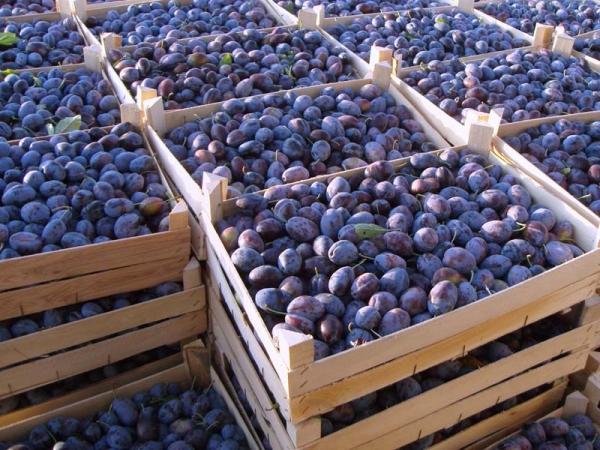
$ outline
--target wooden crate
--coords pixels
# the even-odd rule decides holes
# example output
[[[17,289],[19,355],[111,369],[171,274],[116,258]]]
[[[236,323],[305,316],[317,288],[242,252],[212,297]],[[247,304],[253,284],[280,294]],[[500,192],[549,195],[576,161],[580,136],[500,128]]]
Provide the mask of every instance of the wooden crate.
[[[580,391],[576,390],[567,396],[562,407],[554,410],[546,415],[534,417],[527,421],[532,421],[539,420],[550,417],[567,418],[575,414],[584,414],[591,418],[595,425],[597,431],[600,431],[600,410],[598,406],[598,399],[600,399],[600,380],[598,377],[590,378],[590,382],[584,391]],[[525,421],[520,424],[514,424],[483,439],[468,447],[468,450],[491,450],[496,448],[498,444],[508,437],[518,432],[521,426]]]
[[[557,217],[571,220],[576,231],[575,239],[587,254],[523,283],[445,315],[355,348],[314,362],[312,337],[284,332],[279,335],[279,349],[274,343],[253,300],[209,221],[227,217],[235,210],[235,201],[223,201],[224,182],[207,174],[204,189],[208,202],[207,211],[201,216],[209,245],[208,251],[208,263],[215,278],[209,289],[209,302],[214,292],[222,292],[224,300],[268,387],[286,420],[298,429],[290,434],[296,437],[298,447],[320,438],[320,429],[311,418],[342,404],[447,360],[462,356],[471,350],[528,324],[577,304],[593,295],[598,281],[597,259],[600,250],[596,249],[596,228],[569,207],[557,201],[545,187],[519,174],[519,168],[489,153],[489,162],[503,165],[505,172],[517,176],[536,202],[552,205]],[[477,147],[481,142],[474,140],[468,147],[485,153],[490,144]],[[485,128],[491,136],[491,126],[475,124],[474,129]],[[357,170],[344,172],[342,176],[348,177],[361,172]],[[401,166],[406,160],[397,160],[396,167]],[[256,345],[249,345],[250,340],[256,340]]]
[[[274,379],[267,378],[265,370],[259,376],[247,352],[253,356],[260,343],[255,339],[249,327],[235,329],[220,299],[231,293],[224,289],[220,274],[215,274],[212,268],[206,270],[211,326],[216,350],[232,367],[262,427],[274,448],[340,449],[363,448],[393,449],[455,424],[466,418],[513,396],[568,374],[584,366],[589,345],[598,345],[596,333],[600,327],[599,321],[582,326],[560,336],[541,343],[399,404],[326,437],[320,438],[320,419],[314,418],[295,426],[289,422],[284,424],[277,413],[285,416],[290,400],[277,398],[273,388]],[[493,423],[492,427],[508,423],[514,414],[530,416],[533,410],[558,403],[560,387],[501,417],[502,421]],[[452,442],[478,439],[492,425],[488,422],[478,427],[479,432],[459,437],[439,448],[453,449]],[[557,355],[568,355],[539,368],[531,369]],[[311,441],[307,433],[319,433],[316,440]],[[239,307],[234,309],[233,315],[244,315]]]
[[[16,74],[27,72],[31,73],[35,75],[41,72],[46,72],[53,68],[59,68],[64,72],[73,72],[79,69],[87,69],[93,72],[102,74],[103,78],[107,80],[111,85],[114,94],[119,100],[121,104],[120,106],[121,122],[129,122],[138,127],[141,125],[140,120],[140,113],[139,108],[136,103],[122,96],[108,77],[104,65],[104,60],[100,46],[96,45],[84,46],[84,63],[79,64],[67,65],[52,67],[43,67],[15,70]],[[105,128],[110,129],[113,127],[106,127]]]
[[[468,123],[463,124],[445,113],[436,105],[402,81],[415,68],[405,68],[393,74],[391,84],[397,88],[415,107],[423,115],[437,118],[437,128],[441,135],[451,143],[455,145],[463,145],[468,139]],[[573,39],[565,35],[559,35],[554,39],[551,49],[557,54],[565,56],[571,55],[579,57],[576,52],[572,52]],[[534,45],[526,50],[534,51],[539,48],[549,46],[544,43],[547,39],[549,29],[544,26],[544,33],[540,32],[538,41],[534,36]],[[600,62],[588,56],[579,54],[588,64],[591,71],[598,73],[600,69]],[[587,113],[578,113],[576,114],[563,115],[559,117],[571,120],[581,120],[586,118]],[[462,63],[477,62],[486,58],[477,57],[461,58]],[[539,119],[515,122],[530,127]],[[501,130],[514,124],[501,124],[497,127]],[[515,50],[510,50],[502,53],[509,53]]]
[[[47,309],[43,305],[47,303],[57,307],[122,292],[126,289],[142,289],[170,279],[180,273],[190,259],[190,230],[188,224],[188,208],[184,201],[176,201],[170,192],[172,200],[168,231],[79,247],[38,254],[0,261],[0,271],[4,274],[0,281],[0,302],[4,306],[0,312],[0,320],[7,317],[18,317]],[[142,130],[135,128],[144,137],[144,148],[152,150]],[[163,184],[169,187],[159,166],[158,171]],[[148,279],[149,274],[155,278]]]
[[[194,120],[196,115],[203,114],[217,104],[220,107],[224,101],[208,105],[204,105],[172,111],[163,111],[161,101],[157,97],[157,89],[139,88],[134,95],[125,85],[106,57],[106,52],[112,48],[131,53],[138,47],[134,45],[122,46],[122,37],[112,33],[107,33],[101,36],[101,43],[94,37],[81,20],[77,19],[78,25],[87,40],[103,47],[103,67],[117,95],[123,104],[136,104],[143,117],[144,103],[150,100],[161,103],[160,107],[152,102],[152,111],[157,122],[153,125],[158,128],[163,121],[158,119],[159,116],[167,116],[174,112],[178,115],[186,115],[190,120]],[[325,39],[333,45],[344,48],[346,51],[352,66],[357,70],[362,61],[359,57],[338,42],[328,34],[319,30]],[[277,29],[285,28],[291,30],[301,28],[317,30],[316,23],[308,25],[296,22],[284,21],[284,25],[274,28],[270,28],[259,30],[267,33]],[[210,35],[196,38],[206,42],[210,42],[216,39],[218,35]],[[275,4],[270,0],[261,0],[267,4]],[[186,42],[191,39],[181,39],[180,42]],[[382,78],[388,78],[386,73]],[[390,82],[385,81],[386,87]],[[294,88],[298,90],[307,88]],[[367,78],[373,78],[372,74]]]
[[[61,12],[64,8],[84,21],[90,16],[103,17],[109,11],[125,12],[130,5],[141,5],[153,2],[149,0],[122,0],[107,2],[89,3],[85,0],[58,0],[65,5],[60,8]],[[298,18],[271,0],[259,0],[267,13],[272,15],[281,25],[294,25],[298,22]],[[191,0],[179,0],[179,5],[183,6],[192,5]],[[169,1],[159,0],[159,2],[166,6]]]
[[[183,363],[182,353],[177,353],[121,373],[113,377],[108,378],[81,388],[63,395],[56,397],[42,403],[14,410],[6,414],[0,415],[0,429],[10,425],[69,405],[105,392],[125,385],[158,372],[169,369]]]
[[[180,265],[165,266],[165,261],[136,267],[137,271],[131,275],[127,272],[123,275],[118,292],[128,292],[141,289],[140,277],[144,287],[155,286],[158,280],[183,281],[184,291],[152,300],[9,340],[0,344],[0,399],[5,398],[119,361],[145,351],[198,336],[206,331],[207,325],[205,290],[202,284],[198,260],[192,259],[182,271]],[[97,279],[90,289],[78,284],[74,303],[108,295],[99,287],[109,283]],[[34,301],[30,304],[24,305],[23,297],[19,296],[22,306],[31,313],[65,305],[60,298],[49,297],[46,301]],[[18,309],[6,308],[2,313],[2,320],[21,316]],[[109,289],[114,292],[115,286],[111,282]]]
[[[556,385],[549,390],[531,399],[519,404],[514,407],[483,420],[460,432],[429,447],[429,450],[439,450],[474,449],[473,445],[490,435],[495,433],[508,427],[515,427],[535,419],[542,415],[547,414],[557,408],[564,397],[568,384],[567,380],[561,381],[557,380]]]
[[[125,0],[92,4],[87,4],[86,0],[60,0],[68,4],[68,10],[73,16],[78,18],[82,26],[82,32],[89,45],[96,44],[100,44],[101,39],[95,35],[86,27],[84,23],[88,18],[93,16],[102,19],[111,11],[116,11],[123,14],[132,5],[148,4],[153,2],[146,0]],[[271,0],[257,0],[264,8],[267,14],[272,15],[277,21],[279,25],[297,25],[297,18]],[[187,6],[192,4],[192,0],[179,0],[179,6]],[[158,0],[165,8],[169,0]]]
[[[330,39],[335,39],[326,31],[335,25],[350,25],[354,20],[362,18],[371,18],[392,13],[377,13],[339,17],[332,17],[326,18],[324,5],[318,5],[311,9],[306,9],[300,10],[298,14],[299,20],[302,25],[310,28],[314,27]],[[495,25],[502,31],[510,33],[513,37],[521,39],[530,46],[534,45],[535,38],[528,34],[522,32],[475,9],[473,0],[460,0],[451,2],[453,6],[443,6],[423,9],[423,11],[429,11],[433,13],[448,13],[458,8],[462,12],[474,14],[483,24]],[[351,50],[339,43],[337,43],[357,58],[352,61],[359,73],[364,77],[370,70],[368,62],[357,56]],[[393,62],[395,68],[399,69],[402,63],[399,59]],[[498,52],[492,52],[486,54],[478,55],[477,58],[488,57]],[[392,53],[391,49],[387,49]]]
[[[237,424],[244,431],[250,450],[258,450],[258,446],[243,420],[235,404],[231,399],[216,372],[210,364],[208,352],[202,341],[195,341],[185,346],[183,352],[185,363],[151,374],[114,389],[109,388],[100,393],[65,406],[60,407],[6,426],[0,428],[0,436],[7,441],[15,441],[26,439],[31,429],[46,422],[55,417],[65,417],[82,418],[91,417],[95,412],[108,409],[114,398],[120,396],[131,397],[140,391],[146,390],[158,383],[179,383],[183,389],[205,387],[212,386],[224,399]]]
[[[506,157],[519,166],[520,170],[532,178],[539,181],[545,185],[549,185],[559,200],[568,204],[581,215],[594,224],[600,225],[600,217],[579,201],[523,156],[518,151],[501,139],[510,136],[517,136],[530,128],[536,128],[544,124],[553,124],[560,120],[565,119],[565,116],[554,116],[503,125],[499,127],[498,136],[493,138],[493,146]],[[578,114],[576,119],[568,117],[568,120],[576,120],[588,124],[592,122],[600,120],[600,110],[591,112]]]
[[[192,227],[194,235],[198,237],[193,244],[194,248],[199,250],[204,257],[198,257],[202,260],[206,259],[204,245],[205,240],[203,230],[208,222],[203,224],[200,219],[205,209],[216,208],[216,204],[209,205],[201,187],[195,182],[167,147],[161,138],[170,130],[191,121],[208,116],[219,111],[223,103],[218,103],[180,110],[172,111],[164,111],[161,98],[144,101],[143,113],[146,117],[145,132],[157,159],[176,189],[187,203],[192,213],[196,218],[196,223]],[[329,86],[341,89],[348,87],[356,90],[369,83],[380,83],[380,87],[386,88],[385,82],[389,80],[389,73],[385,69],[384,65],[377,65],[376,78],[372,78],[331,84]],[[424,127],[427,137],[439,148],[446,148],[450,145],[438,134],[425,118],[416,111],[412,110],[413,117]],[[303,88],[298,88],[293,91],[299,95],[308,95],[315,97],[319,95],[324,86],[314,86]],[[394,88],[390,86],[389,91],[399,104],[410,105],[408,101]],[[285,95],[286,91],[281,91],[273,94],[281,96]],[[377,75],[382,68],[381,78]],[[196,245],[203,245],[199,249]]]

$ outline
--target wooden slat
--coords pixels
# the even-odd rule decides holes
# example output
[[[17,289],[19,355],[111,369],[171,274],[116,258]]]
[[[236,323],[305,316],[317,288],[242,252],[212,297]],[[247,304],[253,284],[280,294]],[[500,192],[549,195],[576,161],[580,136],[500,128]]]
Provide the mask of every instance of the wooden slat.
[[[211,378],[212,385],[216,391],[220,393],[225,401],[229,410],[233,416],[237,425],[242,429],[248,443],[250,450],[258,450],[262,447],[256,441],[253,433],[249,429],[241,415],[236,404],[234,402],[228,393],[223,383],[220,379],[218,374],[211,365],[209,373]]]
[[[3,440],[14,442],[24,439],[26,439],[31,429],[39,425],[44,424],[52,418],[60,417],[86,418],[101,410],[106,409],[110,406],[115,397],[131,397],[138,392],[149,389],[154,385],[161,382],[170,382],[184,384],[189,383],[186,367],[182,364],[126,385],[78,402],[8,426],[0,429],[0,434]]]
[[[564,382],[537,396],[506,411],[504,411],[478,423],[430,447],[430,450],[450,450],[463,449],[474,450],[478,449],[478,442],[493,434],[500,432],[516,431],[525,423],[535,418],[548,413],[556,408],[563,397],[567,386],[567,382]]]
[[[123,292],[128,292],[148,288],[167,281],[176,281],[181,279],[181,272],[188,259],[183,256],[172,259],[153,261],[123,268],[116,269],[26,288],[0,293],[0,320],[9,319],[107,296]]]
[[[493,325],[487,324],[468,333],[460,333],[447,341],[391,362],[387,365],[375,367],[358,375],[291,400],[291,410],[294,424],[317,414],[330,411],[333,407],[347,402],[431,367],[436,364],[457,357],[457,351],[463,353],[484,343],[506,334],[504,330],[495,332],[499,336],[491,337],[489,331],[494,327],[499,326],[498,322],[513,322],[520,315],[517,311],[513,317],[498,319]],[[399,426],[421,417],[506,379],[554,357],[589,345],[594,334],[600,330],[600,322],[578,328],[562,335],[531,347],[445,384],[441,388],[432,390],[392,408],[387,409],[381,416],[394,417],[394,422]],[[374,429],[383,424],[381,432],[385,432],[385,423],[378,420],[371,425]],[[541,307],[542,303],[531,306],[532,314],[536,314],[536,310]],[[462,340],[464,347],[459,344]]]
[[[258,446],[258,450],[265,450],[260,437],[258,434],[260,428],[253,428],[250,417],[247,412],[244,405],[238,395],[242,391],[245,397],[248,395],[244,392],[244,388],[239,385],[239,390],[235,388],[229,377],[230,369],[230,365],[219,348],[215,348],[214,345],[210,345],[214,355],[212,366],[219,376],[224,388],[229,394],[229,396],[235,405],[240,414],[242,420],[246,425],[249,431],[252,435]],[[259,427],[262,428],[262,427],[259,423]]]
[[[97,395],[107,391],[113,390],[141,379],[182,364],[183,360],[181,352],[158,360],[119,374],[89,386],[74,391],[62,396],[53,398],[43,403],[25,408],[6,414],[0,416],[0,429],[11,425],[52,411],[61,408]]]
[[[287,450],[295,447],[292,443],[277,413],[277,407],[271,399],[263,383],[259,377],[249,357],[230,323],[222,306],[218,303],[213,303],[210,308],[216,347],[225,354],[245,393],[258,421],[273,447]]]
[[[191,313],[144,328],[71,351],[40,359],[27,364],[4,370],[0,379],[0,398],[4,398],[106,365],[119,361],[144,351],[180,341],[185,338],[202,333],[207,328],[206,311],[200,311]]]
[[[405,445],[429,434],[457,423],[463,419],[514,396],[573,372],[584,366],[587,352],[583,351],[566,357],[532,370],[454,404],[427,417],[418,420],[408,425],[394,430],[387,434],[368,441],[365,438],[365,426],[360,427],[360,423],[346,428],[343,436],[330,435],[323,438],[314,445],[306,446],[305,449],[322,449],[341,448],[350,444],[357,449],[393,449]],[[389,423],[389,428],[393,428],[393,423]]]
[[[0,343],[0,367],[3,368],[26,361],[61,350],[66,349],[144,325],[195,311],[206,311],[205,287],[197,287],[192,289],[152,300],[66,324]]]
[[[230,323],[224,308],[228,309],[238,327],[240,335],[255,363],[259,367],[261,376],[275,400],[279,405],[279,410],[287,420],[291,419],[289,407],[290,402],[277,373],[285,373],[287,369],[284,365],[280,363],[277,372],[274,366],[275,362],[269,359],[246,320],[245,314],[236,302],[221,303],[221,298],[233,298],[232,292],[213,252],[209,248],[208,257],[208,263],[210,267],[206,281],[207,287],[207,294],[211,316],[216,321],[220,321],[222,329],[226,330],[227,334],[233,337],[237,334]],[[238,342],[234,339],[230,344],[238,358],[246,352],[240,342],[238,346],[233,346]],[[244,372],[252,370],[252,364],[243,366]]]
[[[0,290],[6,290],[91,273],[144,263],[150,260],[159,258],[164,260],[180,257],[188,257],[190,234],[189,229],[178,230],[108,242],[81,247],[61,250],[54,252],[22,257],[0,262],[0,271],[3,275],[0,281]]]

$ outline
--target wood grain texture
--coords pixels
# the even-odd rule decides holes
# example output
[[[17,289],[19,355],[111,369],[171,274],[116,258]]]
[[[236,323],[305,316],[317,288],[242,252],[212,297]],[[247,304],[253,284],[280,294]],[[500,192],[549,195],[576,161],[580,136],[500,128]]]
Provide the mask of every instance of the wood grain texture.
[[[67,352],[36,360],[29,363],[4,370],[0,379],[0,398],[4,398],[106,365],[119,361],[145,351],[161,346],[178,342],[187,337],[201,334],[207,327],[206,311],[197,311],[141,329]]]
[[[133,305],[48,329],[0,343],[0,368],[4,368],[55,352],[93,341],[145,325],[192,312],[206,311],[205,287],[197,287],[189,290]],[[0,377],[4,374],[0,370]]]
[[[172,259],[153,261],[123,268],[115,269],[35,286],[0,293],[0,320],[9,319],[99,298],[123,292],[128,292],[148,288],[167,281],[181,281],[181,271],[189,259],[185,256],[180,256]]]

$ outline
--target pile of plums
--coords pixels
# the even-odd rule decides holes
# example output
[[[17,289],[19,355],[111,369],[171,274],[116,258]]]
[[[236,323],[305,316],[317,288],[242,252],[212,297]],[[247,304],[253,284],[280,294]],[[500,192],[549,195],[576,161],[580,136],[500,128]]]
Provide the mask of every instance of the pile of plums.
[[[466,14],[457,9],[445,12],[439,12],[420,9],[409,9],[411,10],[358,18],[348,25],[336,24],[326,31],[334,37],[350,50],[355,52],[366,61],[369,61],[372,46],[385,47],[393,50],[395,59],[401,57],[403,67],[416,66],[436,60],[442,61],[458,57],[473,56],[523,47],[528,44],[523,40],[514,37],[509,33],[502,30],[498,25],[481,22],[479,17],[474,14]]]
[[[38,73],[22,72],[18,74],[9,74],[0,78],[0,137],[10,140],[16,140],[28,137],[49,135],[46,124],[57,125],[62,120],[80,116],[82,129],[98,126],[112,126],[120,122],[120,104],[109,83],[101,74],[82,68],[69,73],[56,68]]]
[[[570,222],[556,218],[549,205],[537,204],[515,176],[503,174],[502,167],[465,149],[459,153],[449,148],[437,156],[431,153],[416,154],[397,169],[385,160],[368,165],[363,175],[348,178],[333,175],[328,182],[274,186],[259,194],[245,194],[235,200],[239,212],[214,225],[269,329],[281,328],[312,335],[315,339],[315,359],[320,359],[429,320],[492,295],[569,261],[584,253],[573,241],[573,227]]]
[[[549,116],[595,111],[600,110],[600,75],[590,70],[585,61],[572,57],[563,57],[548,50],[542,49],[536,52],[521,50],[489,57],[478,63],[465,64],[456,58],[446,62],[435,60],[403,76],[403,81],[436,105],[447,114],[464,123],[469,110],[475,110],[486,113],[493,109],[502,109],[502,119],[504,123],[515,122]]]
[[[170,37],[155,44],[143,44],[130,53],[117,49],[111,50],[108,55],[121,79],[135,96],[138,86],[156,89],[164,101],[164,107],[168,110],[186,108],[299,87],[346,81],[357,78],[344,47],[331,45],[319,32],[303,29],[293,30],[277,28],[270,32],[247,30],[240,34],[229,33],[218,36],[210,43],[197,38],[181,43]]]
[[[560,119],[553,124],[549,123],[544,124],[537,128],[532,128],[516,136],[503,138],[504,140],[539,169],[591,210],[600,216],[600,122],[596,121],[586,124],[579,121],[570,121],[566,119]]]
[[[220,112],[192,123],[188,123],[169,132],[164,140],[166,145],[200,186],[203,174],[209,172],[225,177],[229,183],[228,196],[233,197],[273,186],[304,180],[315,176],[363,167],[372,162],[390,160],[436,149],[421,124],[413,118],[409,107],[400,104],[388,93],[370,83],[357,90],[326,88],[317,96],[299,95],[293,91],[281,95],[229,100],[222,105]]]
[[[0,243],[0,260],[144,235],[168,230],[170,194],[162,183],[155,160],[144,144],[143,138],[130,123],[121,123],[110,130],[95,128],[85,131],[78,130],[44,139],[25,138],[15,144],[0,141]]]
[[[51,22],[38,18],[33,18],[31,22],[15,22],[8,19],[0,19],[0,32],[15,34],[15,42],[11,44],[0,45],[0,70],[19,70],[29,68],[45,67],[83,63],[83,51],[85,44],[83,37],[79,32],[75,21],[71,18],[62,19],[56,22]]]
[[[277,26],[279,20],[267,12],[259,0],[193,0],[190,4],[183,6],[176,0],[169,0],[166,5],[156,2],[146,4],[130,5],[125,12],[120,13],[116,10],[109,11],[104,17],[97,17],[92,14],[86,19],[85,24],[95,36],[99,37],[102,33],[114,33],[120,35],[123,39],[123,45],[136,45],[143,42],[157,43],[165,39],[183,39],[232,32],[241,32],[248,29],[262,29]]]

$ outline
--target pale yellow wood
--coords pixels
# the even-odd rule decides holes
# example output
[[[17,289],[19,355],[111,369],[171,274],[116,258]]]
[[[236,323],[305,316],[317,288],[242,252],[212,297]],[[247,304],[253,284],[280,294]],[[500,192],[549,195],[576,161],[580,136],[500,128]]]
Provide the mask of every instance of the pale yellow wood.
[[[98,73],[102,73],[102,65],[100,49],[94,46],[88,46],[84,48],[84,63],[86,68],[91,71]]]
[[[584,390],[583,393],[590,401],[592,404],[597,405],[600,401],[600,373],[592,373],[589,377]]]
[[[566,397],[565,402],[563,407],[563,411],[564,417],[569,417],[577,413],[585,414],[589,400],[586,396],[579,392],[574,392]]]
[[[462,11],[471,13],[474,9],[474,0],[457,0],[457,4],[458,8]]]
[[[138,86],[136,96],[137,104],[140,110],[143,110],[143,106],[145,101],[155,98],[157,98],[158,94],[156,89],[142,86]]]
[[[386,92],[389,88],[392,72],[392,66],[387,62],[380,62],[373,65],[373,84]]]
[[[183,271],[183,284],[185,291],[192,288],[202,286],[202,280],[200,264],[198,260],[192,257],[189,262],[186,266]]]
[[[311,418],[297,425],[293,425],[288,422],[286,423],[287,429],[287,433],[289,434],[290,438],[296,447],[301,447],[316,441],[321,438],[321,420],[319,416],[314,418]]]
[[[31,334],[0,343],[0,368],[4,368],[55,352],[106,337],[147,324],[196,311],[206,311],[205,287],[194,287],[192,289],[109,312],[44,330]]]
[[[392,58],[393,56],[393,52],[391,48],[373,46],[370,51],[370,55],[369,65],[374,69],[375,64],[384,62],[391,63]]]
[[[70,14],[71,9],[70,8],[70,4],[69,0],[57,0],[55,1],[56,7],[58,12],[62,14]]]
[[[412,103],[417,111],[423,116],[428,117],[435,121],[437,126],[437,130],[443,138],[453,145],[464,145],[467,141],[467,135],[465,127],[460,123],[448,115],[444,113],[435,105],[425,99],[413,89],[396,77],[392,77],[391,82],[391,86],[397,87],[400,93]]]
[[[185,363],[188,370],[189,376],[197,385],[202,386],[208,385],[211,379],[210,366],[210,358],[209,351],[201,340],[197,339],[184,346],[182,351]]]
[[[206,245],[205,234],[200,224],[193,214],[189,213],[189,224],[191,232],[191,245],[192,251],[196,257],[201,261],[205,261],[207,257],[206,252]]]
[[[593,322],[600,319],[600,296],[595,295],[585,300],[580,316],[578,320],[578,324],[584,324]]]
[[[119,374],[89,386],[81,388],[77,390],[62,396],[53,398],[43,403],[25,408],[6,414],[0,416],[0,429],[8,426],[52,411],[75,403],[108,391],[112,390],[173,367],[182,364],[183,360],[181,352],[158,360]]]
[[[136,126],[141,126],[141,114],[139,109],[135,103],[130,103],[128,104],[121,104],[120,107],[121,118],[122,122],[129,122]]]
[[[274,338],[278,345],[281,356],[287,367],[291,370],[297,369],[307,364],[314,362],[314,341],[312,336],[305,334],[279,329],[274,334]]]
[[[111,270],[104,271],[61,281],[52,282],[37,286],[0,293],[0,320],[14,318],[110,295],[144,289],[168,281],[177,281],[181,279],[181,271],[188,259],[187,257],[179,257],[174,259],[162,260]]]
[[[461,420],[507,399],[538,386],[550,382],[559,377],[580,369],[585,363],[586,352],[579,352],[532,370],[456,403],[429,416],[418,420],[410,424],[369,440],[372,428],[367,426],[367,421],[371,421],[375,416],[344,429],[344,433],[335,433],[323,438],[315,444],[303,447],[305,449],[321,449],[342,448],[350,443],[357,449],[394,449],[400,447],[439,430],[455,424]],[[388,429],[393,428],[393,423],[388,423]]]
[[[229,411],[233,416],[237,425],[241,428],[246,438],[248,446],[251,450],[258,450],[263,447],[257,441],[253,432],[251,432],[244,419],[243,419],[237,404],[232,399],[215,369],[211,365],[209,373],[212,385],[215,390],[221,394],[224,399]]]
[[[533,40],[533,45],[539,45],[544,47],[548,47],[552,40],[552,36],[554,31],[554,27],[549,25],[544,25],[539,23],[535,26]]]
[[[186,367],[182,364],[159,373],[117,388],[60,408],[38,416],[10,425],[6,427],[0,428],[0,435],[4,439],[10,441],[18,441],[22,439],[26,439],[33,428],[39,425],[44,424],[51,419],[57,417],[66,417],[83,418],[91,416],[95,412],[108,408],[116,396],[123,396],[130,397],[143,390],[147,390],[155,384],[161,382],[178,382],[182,384],[188,382]]]
[[[392,416],[398,426],[424,416],[452,403],[473,394],[556,356],[579,349],[589,343],[591,336],[599,330],[600,324],[585,326],[558,337],[539,344],[445,384],[440,388],[432,390],[388,410],[381,414]],[[336,406],[347,402],[380,388],[429,368],[438,363],[461,356],[457,351],[464,353],[490,340],[489,331],[481,330],[473,330],[470,337],[463,337],[465,333],[460,334],[448,342],[444,342],[370,370],[291,400],[291,411],[294,422],[303,420],[316,414],[328,412]],[[499,331],[494,334],[504,335],[506,331]],[[470,343],[475,339],[482,340],[476,343]],[[451,341],[459,341],[458,346]]]
[[[106,365],[119,361],[144,351],[164,345],[175,343],[189,336],[198,335],[207,329],[206,311],[194,312],[112,338],[71,351],[34,361],[28,364],[4,370],[0,379],[0,398],[4,398]]]
[[[121,47],[122,43],[122,37],[114,33],[102,33],[100,37],[100,41],[106,52],[110,51],[109,50]]]
[[[545,295],[541,294],[542,285],[549,282],[542,275],[531,280],[531,284],[523,283],[521,294],[511,295],[510,289],[441,317],[420,324],[399,332],[321,360],[288,374],[288,392],[294,397],[311,392],[322,387],[371,369],[378,371],[380,365],[393,360],[407,364],[397,358],[413,353],[415,371],[423,370],[418,353],[428,354],[432,345],[445,346],[448,350],[444,358],[440,352],[432,366],[454,356],[461,356],[463,348],[467,351],[526,325],[530,321],[538,320],[586,298],[597,283],[596,274],[582,282],[582,286],[569,285],[565,288],[557,290],[547,285]],[[379,386],[379,374],[371,383],[383,388],[385,383]],[[415,372],[409,366],[404,369],[408,371],[407,376]],[[472,343],[468,347],[464,342]],[[529,298],[530,303],[524,302]],[[398,372],[397,377],[403,376]]]
[[[522,424],[537,418],[548,413],[556,408],[562,399],[567,386],[566,381],[547,391],[506,411],[502,412],[475,424],[460,432],[430,447],[429,450],[454,450],[458,449],[473,450],[481,449],[488,445],[480,445],[491,439],[491,442],[495,442],[507,435],[519,430]]]
[[[87,4],[86,0],[69,0],[70,10],[72,13],[83,21],[87,20]]]
[[[171,212],[169,216],[169,231],[184,230],[188,230],[188,207],[184,201],[179,201],[175,206]]]
[[[0,271],[3,275],[0,281],[0,291],[97,272],[122,267],[127,267],[146,262],[153,259],[171,259],[183,256],[189,257],[189,229],[180,230],[135,237],[122,240],[118,240],[76,248],[66,249],[54,252],[22,257],[0,262]]]
[[[486,123],[478,122],[470,123],[469,130],[468,141],[467,145],[469,149],[476,151],[484,156],[488,156],[491,146],[491,141],[494,131],[494,127]]]
[[[226,199],[227,185],[227,179],[223,177],[209,173],[205,173],[202,180],[203,184],[202,188],[204,195],[205,205],[204,212],[208,215],[207,219],[213,223],[224,218],[223,217],[222,203]]]
[[[259,370],[261,377],[279,406],[278,410],[288,421],[291,417],[289,408],[290,402],[285,392],[280,378],[284,377],[287,372],[287,366],[279,359],[270,359],[254,334],[253,330],[249,327],[246,315],[237,303],[224,275],[220,268],[212,248],[208,253],[208,266],[206,279],[209,307],[213,321],[224,331],[228,341],[227,346],[232,348],[235,355],[245,374],[254,371],[252,363],[246,364],[249,360],[245,348],[237,338],[239,334]],[[234,329],[224,308],[229,311],[240,333]],[[272,405],[270,399],[268,404],[263,403],[270,409]],[[221,298],[225,300],[226,304],[222,303]],[[272,341],[269,347],[274,348]],[[227,353],[230,358],[232,353]]]
[[[317,30],[320,20],[318,14],[320,13],[314,9],[307,8],[303,8],[298,11],[298,21],[301,27],[311,30]]]
[[[497,135],[499,128],[501,124],[504,108],[496,107],[491,110],[489,114],[488,120],[488,124],[494,127],[494,135]]]
[[[392,72],[394,76],[398,77],[402,68],[403,60],[401,55],[396,55],[392,60]]]
[[[287,450],[295,448],[284,426],[277,413],[283,406],[282,404],[274,405],[265,386],[264,382],[260,379],[245,349],[238,337],[221,304],[217,302],[211,304],[210,310],[214,325],[213,330],[215,337],[215,345],[225,355],[233,370],[239,382],[258,421],[273,447]]]
[[[165,121],[165,114],[163,102],[162,97],[159,97],[148,100],[146,100],[143,105],[143,112],[145,119],[153,129],[155,129],[158,134],[162,136],[168,131]]]
[[[560,34],[556,35],[553,43],[552,50],[555,53],[561,56],[566,57],[570,56],[571,52],[572,52],[573,46],[575,39],[565,34]]]

